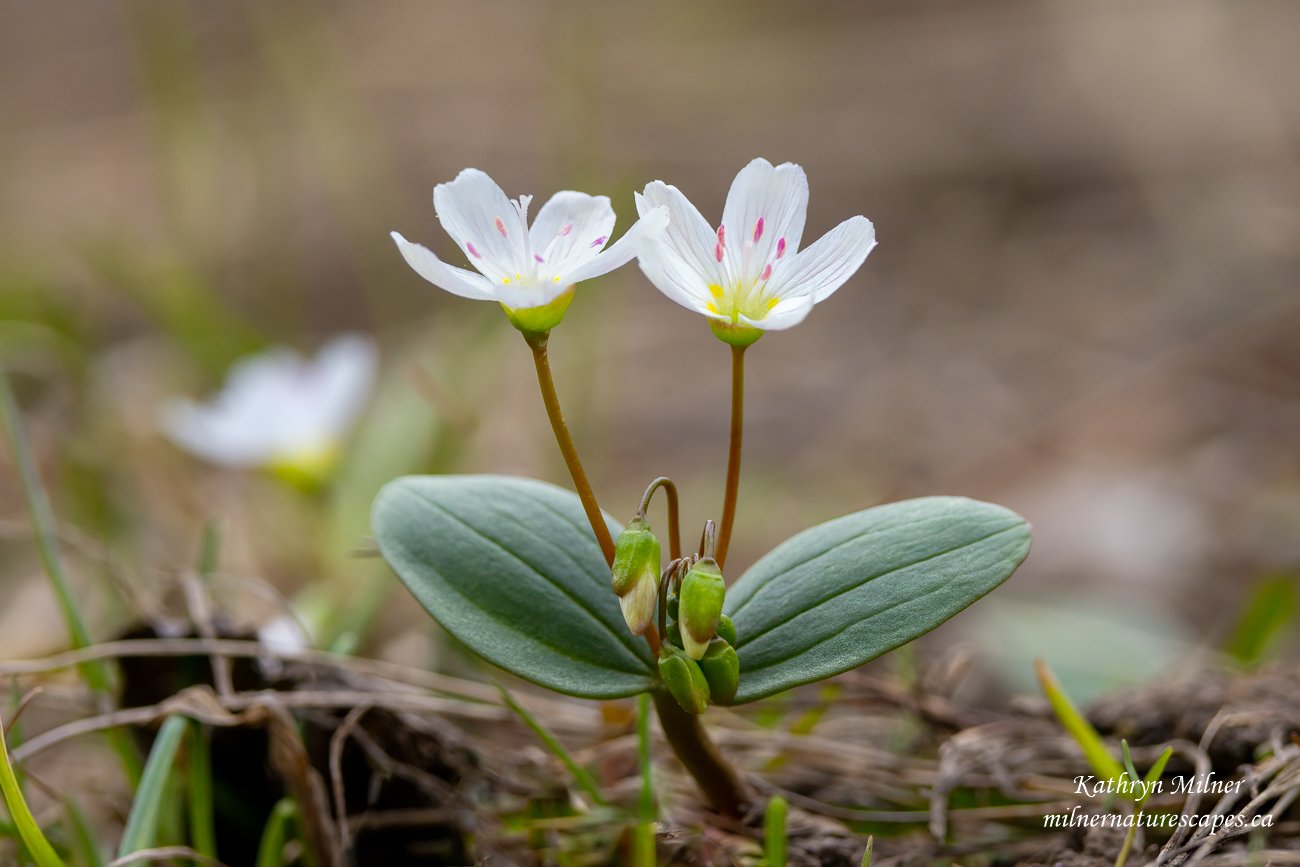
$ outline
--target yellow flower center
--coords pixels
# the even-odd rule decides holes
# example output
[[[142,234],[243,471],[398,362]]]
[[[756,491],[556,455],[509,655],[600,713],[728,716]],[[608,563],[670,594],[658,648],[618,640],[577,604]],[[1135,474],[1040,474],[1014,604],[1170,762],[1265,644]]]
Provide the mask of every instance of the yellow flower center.
[[[708,289],[714,300],[708,303],[707,308],[711,313],[729,318],[732,323],[737,323],[741,315],[755,321],[763,320],[780,301],[776,296],[765,297],[762,288],[757,284],[747,287],[738,283],[728,291],[718,284],[711,284]]]

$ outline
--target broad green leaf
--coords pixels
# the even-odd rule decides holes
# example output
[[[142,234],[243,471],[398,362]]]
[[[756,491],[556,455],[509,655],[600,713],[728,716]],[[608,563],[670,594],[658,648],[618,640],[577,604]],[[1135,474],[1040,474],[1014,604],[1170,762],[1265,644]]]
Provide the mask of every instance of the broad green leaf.
[[[734,703],[747,702],[850,670],[937,627],[1003,582],[1028,555],[1030,530],[1023,518],[1002,507],[963,498],[933,497],[875,507],[836,519],[797,534],[763,557],[728,590],[726,612],[736,624],[741,671],[740,686]]]
[[[414,476],[397,479],[381,489],[371,521],[382,554],[418,601],[447,631],[490,662],[539,685],[580,697],[611,698],[635,694],[649,688],[655,666],[643,641],[629,633],[610,585],[610,573],[575,493],[542,482],[499,476]]]

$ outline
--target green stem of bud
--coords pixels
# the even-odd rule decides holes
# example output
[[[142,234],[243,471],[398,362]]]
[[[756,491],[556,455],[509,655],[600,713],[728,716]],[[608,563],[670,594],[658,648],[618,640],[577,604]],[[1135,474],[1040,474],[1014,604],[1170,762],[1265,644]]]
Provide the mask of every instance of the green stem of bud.
[[[674,575],[679,565],[679,559],[675,558],[670,561],[661,574],[658,592],[658,616],[659,634],[667,640],[666,622],[667,600],[667,594]]]
[[[716,557],[720,568],[724,568],[731,538],[735,515],[740,474],[744,405],[744,359],[746,347],[732,345],[731,419],[728,464],[723,508]]]
[[[668,477],[657,477],[646,489],[638,509],[638,515],[644,516],[649,508],[652,497],[659,488],[663,489],[667,498],[667,503],[669,534],[669,555],[673,560],[681,557],[680,523],[679,514],[679,501],[677,488],[674,482]]]
[[[708,736],[699,716],[686,713],[668,691],[661,688],[652,692],[655,706],[665,738],[677,757],[699,786],[712,808],[721,814],[737,818],[742,817],[753,800],[753,793],[738,773],[721,755]]]

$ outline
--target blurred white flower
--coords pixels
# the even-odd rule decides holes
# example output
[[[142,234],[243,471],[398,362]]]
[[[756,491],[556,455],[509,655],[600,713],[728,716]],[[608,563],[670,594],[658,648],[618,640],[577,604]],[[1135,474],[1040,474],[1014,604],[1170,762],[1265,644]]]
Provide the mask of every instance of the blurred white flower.
[[[222,391],[205,405],[181,398],[167,403],[161,410],[162,430],[180,447],[212,463],[232,467],[267,467],[301,477],[318,478],[334,464],[342,440],[365,404],[375,375],[376,353],[372,340],[359,335],[345,335],[328,342],[313,359],[306,359],[291,349],[277,348],[243,360],[232,367]]]
[[[707,316],[715,333],[730,344],[749,345],[766,331],[786,329],[802,321],[815,304],[829,297],[857,271],[876,243],[874,227],[864,216],[851,217],[801,252],[799,248],[808,204],[808,184],[802,167],[788,162],[776,167],[761,157],[748,164],[735,178],[726,201],[722,222],[715,231],[690,201],[675,187],[655,180],[636,199],[641,214],[667,206],[671,220],[666,232],[642,246],[638,261],[647,278],[669,298]]]
[[[432,198],[439,221],[466,255],[476,272],[445,263],[426,247],[409,242],[396,231],[391,234],[407,263],[426,280],[453,294],[473,299],[498,301],[516,326],[525,331],[544,332],[558,324],[571,300],[575,283],[611,272],[636,256],[641,242],[661,232],[667,222],[667,208],[646,208],[638,221],[618,241],[606,249],[616,219],[608,198],[571,191],[558,192],[540,208],[530,229],[527,213],[531,195],[511,200],[487,174],[472,168],[463,170],[453,182],[436,185]]]

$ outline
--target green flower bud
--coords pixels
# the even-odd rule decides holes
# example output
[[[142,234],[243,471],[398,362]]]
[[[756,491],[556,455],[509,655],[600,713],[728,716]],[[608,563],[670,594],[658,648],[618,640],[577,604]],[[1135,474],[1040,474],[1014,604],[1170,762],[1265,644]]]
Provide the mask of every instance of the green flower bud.
[[[739,679],[739,661],[736,651],[728,642],[719,637],[709,642],[707,650],[698,664],[709,686],[711,700],[715,703],[724,704],[730,703],[737,691]]]
[[[669,620],[666,625],[667,641],[679,648],[682,648],[682,635],[679,623],[675,620]]]
[[[619,598],[623,615],[632,634],[641,635],[653,618],[657,599],[660,570],[660,543],[651,531],[648,522],[639,516],[634,518],[619,535],[615,545],[615,557],[612,569],[612,589]]]
[[[670,594],[667,598],[667,613],[669,618],[675,618],[679,616],[679,597],[675,594]]]
[[[698,660],[703,656],[710,640],[716,635],[725,595],[725,583],[721,572],[714,558],[705,557],[691,567],[682,583],[680,594],[680,612],[679,619],[682,629],[683,646],[690,658]]]
[[[710,686],[698,664],[682,651],[668,644],[662,644],[658,663],[660,675],[670,692],[684,711],[693,714],[700,714],[709,706]]]
[[[722,614],[719,619],[717,630],[717,635],[733,647],[737,644],[737,633],[733,622],[727,615]]]

